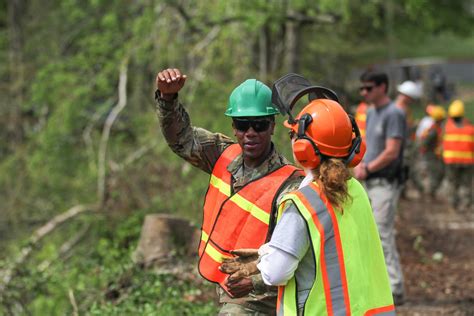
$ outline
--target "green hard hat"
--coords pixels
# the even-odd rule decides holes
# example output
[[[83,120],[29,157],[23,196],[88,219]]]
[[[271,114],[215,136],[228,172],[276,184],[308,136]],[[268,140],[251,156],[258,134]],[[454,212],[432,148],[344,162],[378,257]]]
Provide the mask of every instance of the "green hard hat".
[[[263,83],[255,79],[248,79],[233,90],[229,98],[228,108],[225,113],[226,116],[235,117],[265,116],[279,114],[279,112],[273,105],[271,101],[271,89]]]

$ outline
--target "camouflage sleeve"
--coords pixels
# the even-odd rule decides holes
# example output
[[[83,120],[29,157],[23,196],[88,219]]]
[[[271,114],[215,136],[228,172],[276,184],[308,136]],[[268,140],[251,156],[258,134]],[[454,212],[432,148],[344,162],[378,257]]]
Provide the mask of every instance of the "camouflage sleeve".
[[[434,149],[436,146],[437,138],[438,136],[436,130],[432,129],[430,130],[429,130],[426,136],[422,141],[421,143],[423,147],[430,149]]]
[[[213,133],[201,128],[191,126],[190,118],[183,105],[179,102],[177,97],[171,101],[166,101],[160,97],[159,90],[155,94],[157,116],[158,115],[162,132],[169,146],[176,154],[196,167],[199,168],[207,173],[211,173],[214,166],[217,160],[226,147],[235,142],[232,139],[220,133]]]
[[[259,295],[269,292],[277,292],[278,288],[273,286],[269,286],[264,283],[262,276],[260,273],[250,276],[254,290],[253,289],[254,294]]]

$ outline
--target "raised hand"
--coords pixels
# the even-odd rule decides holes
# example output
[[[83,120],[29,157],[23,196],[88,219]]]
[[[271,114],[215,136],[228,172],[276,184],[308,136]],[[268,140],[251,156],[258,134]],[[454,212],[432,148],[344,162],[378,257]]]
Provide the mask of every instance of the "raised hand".
[[[157,89],[159,89],[161,93],[161,97],[165,99],[172,99],[176,93],[178,93],[184,85],[187,77],[181,73],[179,69],[175,68],[169,68],[159,72],[156,78],[156,85]]]

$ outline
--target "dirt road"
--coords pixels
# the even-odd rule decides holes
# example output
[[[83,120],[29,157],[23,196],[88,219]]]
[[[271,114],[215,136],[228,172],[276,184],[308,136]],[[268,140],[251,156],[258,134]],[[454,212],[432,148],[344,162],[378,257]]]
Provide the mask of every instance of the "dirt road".
[[[397,232],[397,243],[401,258],[405,280],[407,297],[405,304],[397,308],[397,315],[474,315],[474,211],[467,213],[449,212],[446,203],[441,199],[436,201],[416,200],[401,200],[396,224]]]

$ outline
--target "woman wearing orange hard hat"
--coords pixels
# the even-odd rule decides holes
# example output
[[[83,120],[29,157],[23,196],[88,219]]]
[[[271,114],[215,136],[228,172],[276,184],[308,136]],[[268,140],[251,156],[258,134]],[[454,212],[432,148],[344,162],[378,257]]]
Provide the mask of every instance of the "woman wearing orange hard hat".
[[[270,241],[259,249],[259,261],[257,265],[265,284],[279,287],[277,315],[359,315],[372,314],[394,315],[394,305],[380,240],[368,197],[363,187],[352,175],[351,169],[361,161],[366,149],[354,119],[346,113],[331,90],[311,85],[305,78],[295,74],[290,74],[274,82],[272,100],[282,113],[289,113],[289,118],[284,125],[289,129],[294,157],[305,170],[307,176],[298,190],[284,196],[280,203],[276,226]],[[302,96],[308,96],[309,102],[294,119],[290,112],[294,105]]]

